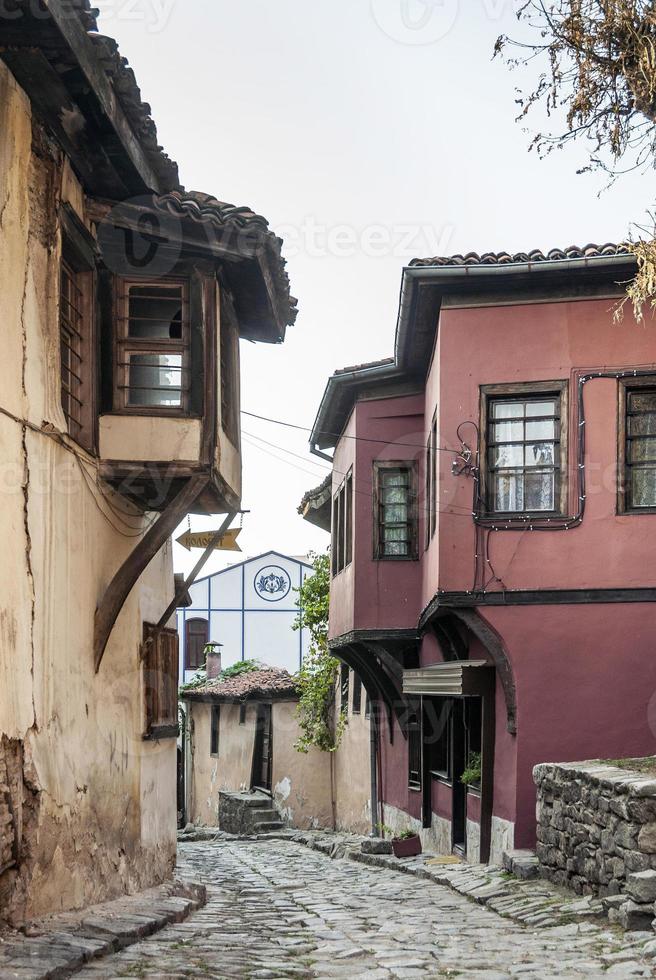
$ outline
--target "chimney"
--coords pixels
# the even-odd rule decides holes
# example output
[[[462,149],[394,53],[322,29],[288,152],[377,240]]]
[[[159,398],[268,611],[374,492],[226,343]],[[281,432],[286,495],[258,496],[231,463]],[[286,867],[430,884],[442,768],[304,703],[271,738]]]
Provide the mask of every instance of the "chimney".
[[[223,645],[218,643],[208,643],[206,646],[206,672],[208,681],[215,679],[221,674],[221,649]]]

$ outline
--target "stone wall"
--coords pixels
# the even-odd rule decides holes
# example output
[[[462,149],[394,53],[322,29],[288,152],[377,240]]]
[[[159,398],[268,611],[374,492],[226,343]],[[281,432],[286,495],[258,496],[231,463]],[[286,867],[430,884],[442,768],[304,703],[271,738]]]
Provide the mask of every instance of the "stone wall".
[[[599,762],[589,762],[574,764],[541,764],[534,769],[534,778],[537,788],[537,849],[541,876],[557,884],[568,886],[578,893],[605,896],[631,895],[636,874],[656,869],[656,768],[653,776],[629,767],[632,760],[627,760],[626,769]]]

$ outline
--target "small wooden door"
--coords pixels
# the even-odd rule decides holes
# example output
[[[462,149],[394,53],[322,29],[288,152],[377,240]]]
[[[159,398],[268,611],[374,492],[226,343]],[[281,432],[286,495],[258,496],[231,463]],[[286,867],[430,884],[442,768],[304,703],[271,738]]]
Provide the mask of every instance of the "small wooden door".
[[[271,789],[272,749],[272,704],[258,704],[253,760],[252,777],[252,787],[270,793]]]

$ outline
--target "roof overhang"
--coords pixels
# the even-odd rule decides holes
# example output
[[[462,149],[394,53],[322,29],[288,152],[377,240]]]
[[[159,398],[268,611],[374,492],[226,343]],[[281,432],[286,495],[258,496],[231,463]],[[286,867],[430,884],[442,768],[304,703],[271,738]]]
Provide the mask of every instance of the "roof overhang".
[[[431,696],[450,697],[483,696],[493,690],[495,669],[485,661],[452,661],[438,664],[415,670],[405,670],[403,674],[403,694],[411,696]]]
[[[0,18],[0,56],[29,96],[37,114],[66,152],[88,192],[120,199],[149,190],[161,193],[179,186],[177,167],[158,146],[148,107],[142,101],[134,77],[116,51],[114,42],[90,31],[95,25],[94,18],[66,0],[17,0],[14,15]],[[122,73],[121,92],[117,91],[107,71],[114,68]]]
[[[326,478],[319,487],[306,493],[298,509],[298,513],[308,522],[330,534],[331,527],[332,472]]]
[[[403,269],[393,360],[348,372],[337,372],[328,381],[311,434],[310,445],[320,450],[333,447],[337,444],[357,400],[363,396],[409,393],[420,388],[429,369],[442,306],[446,298],[456,298],[465,305],[500,305],[543,298],[549,300],[592,298],[596,295],[621,295],[626,283],[635,275],[636,265],[634,257],[624,251],[612,254],[581,255],[580,257],[518,261],[430,265],[414,264]]]

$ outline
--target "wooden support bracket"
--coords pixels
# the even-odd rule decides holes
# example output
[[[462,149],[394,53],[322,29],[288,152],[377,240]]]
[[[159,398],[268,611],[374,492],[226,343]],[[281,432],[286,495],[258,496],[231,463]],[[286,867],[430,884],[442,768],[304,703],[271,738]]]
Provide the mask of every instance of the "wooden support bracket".
[[[207,474],[201,474],[190,479],[157,519],[118,570],[106,590],[95,614],[94,639],[94,661],[96,674],[98,673],[111,632],[131,590],[147,566],[164,544],[210,482]]]

